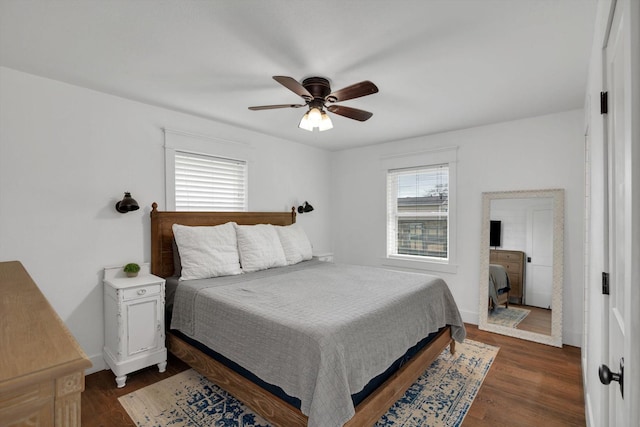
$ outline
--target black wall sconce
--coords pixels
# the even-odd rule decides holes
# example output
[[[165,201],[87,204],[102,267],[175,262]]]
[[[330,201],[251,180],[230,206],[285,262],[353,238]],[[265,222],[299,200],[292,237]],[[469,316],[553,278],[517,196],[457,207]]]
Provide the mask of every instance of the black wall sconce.
[[[116,210],[121,213],[126,213],[132,211],[138,210],[139,206],[136,200],[132,198],[130,192],[125,192],[124,197],[121,201],[117,202],[115,206]]]
[[[300,214],[304,213],[308,213],[314,210],[314,208],[309,204],[305,200],[304,205],[298,206],[297,210]]]

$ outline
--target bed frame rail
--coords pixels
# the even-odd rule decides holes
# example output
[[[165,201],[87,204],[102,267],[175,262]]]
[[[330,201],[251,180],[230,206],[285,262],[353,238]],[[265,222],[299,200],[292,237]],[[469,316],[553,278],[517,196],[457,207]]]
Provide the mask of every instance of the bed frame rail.
[[[181,339],[169,331],[167,337],[167,347],[169,351],[203,375],[238,399],[275,426],[288,427],[307,427],[307,417],[298,409],[277,397]],[[424,372],[449,344],[451,353],[455,353],[455,343],[451,336],[451,328],[447,326],[441,330],[435,338],[398,371],[356,407],[356,414],[344,427],[359,427],[372,426],[405,392]]]

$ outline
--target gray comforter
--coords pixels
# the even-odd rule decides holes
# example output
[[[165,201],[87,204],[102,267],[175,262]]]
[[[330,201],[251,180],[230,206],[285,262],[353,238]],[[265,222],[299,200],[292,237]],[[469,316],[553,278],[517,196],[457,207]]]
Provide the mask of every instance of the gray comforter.
[[[510,290],[508,276],[505,269],[502,265],[490,264],[489,267],[489,297],[492,299],[494,307],[499,307],[498,295],[509,290]]]
[[[312,427],[341,426],[355,414],[350,395],[358,392],[374,377],[381,373],[422,338],[446,325],[452,325],[453,338],[462,342],[466,333],[457,307],[445,282],[438,277],[376,268],[328,263],[312,260],[292,266],[221,278],[180,282],[175,294],[171,329],[177,329],[244,367],[265,381],[280,387],[288,394],[301,400],[301,410],[309,419],[308,425]]]

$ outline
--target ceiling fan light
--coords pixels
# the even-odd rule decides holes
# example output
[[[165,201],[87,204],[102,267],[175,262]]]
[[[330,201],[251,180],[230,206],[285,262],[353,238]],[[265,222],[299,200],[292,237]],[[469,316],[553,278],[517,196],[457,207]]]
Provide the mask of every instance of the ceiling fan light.
[[[313,131],[313,126],[310,120],[309,119],[309,112],[305,113],[301,120],[299,124],[299,128],[309,131]]]
[[[304,99],[304,104],[287,104],[267,105],[248,107],[253,111],[288,108],[308,107],[308,111],[301,120],[299,124],[300,128],[311,132],[316,128],[322,131],[334,128],[332,122],[326,115],[327,105],[340,101],[344,101],[377,93],[379,89],[370,81],[362,81],[343,88],[337,91],[332,91],[329,80],[322,77],[309,77],[300,82],[288,76],[273,76],[273,79],[292,92]],[[347,118],[363,122],[372,117],[373,113],[352,107],[330,105],[331,112]]]
[[[323,131],[328,130],[333,128],[332,122],[329,116],[323,111],[322,110],[321,117],[322,115],[321,121],[318,127],[319,131]]]
[[[321,110],[316,107],[314,107],[309,110],[308,114],[308,118],[310,122],[311,122],[313,127],[319,127],[322,120],[322,115]]]

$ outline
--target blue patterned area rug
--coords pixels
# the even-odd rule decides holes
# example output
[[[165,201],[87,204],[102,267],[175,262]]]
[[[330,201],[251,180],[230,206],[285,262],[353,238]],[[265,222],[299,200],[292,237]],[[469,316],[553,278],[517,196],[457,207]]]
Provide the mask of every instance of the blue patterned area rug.
[[[508,308],[502,307],[497,307],[492,311],[489,312],[488,318],[488,322],[499,325],[514,328],[528,316],[531,311],[527,309],[520,308],[512,306]]]
[[[497,347],[466,339],[462,344],[456,342],[456,353],[452,356],[448,349],[444,350],[430,367],[388,411],[377,423],[376,427],[390,426],[397,427],[423,427],[460,426],[476,395],[498,351]],[[224,391],[191,369],[123,396],[118,399],[137,426],[164,427],[190,426],[197,427],[224,426],[251,427],[270,427],[269,423]]]

